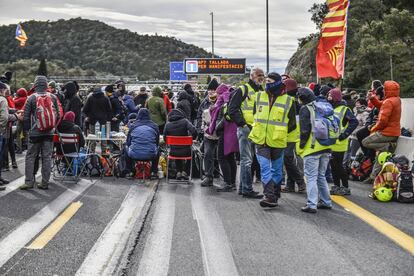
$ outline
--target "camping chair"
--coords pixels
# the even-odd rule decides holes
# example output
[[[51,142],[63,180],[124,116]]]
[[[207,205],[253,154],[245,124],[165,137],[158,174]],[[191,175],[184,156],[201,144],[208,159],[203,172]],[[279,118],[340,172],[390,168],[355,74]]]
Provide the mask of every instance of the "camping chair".
[[[169,146],[189,146],[191,150],[190,155],[185,157],[172,156],[169,149],[168,148],[167,163],[167,173],[166,177],[167,179],[167,183],[179,183],[177,184],[185,183],[189,183],[192,179],[192,150],[193,140],[192,136],[167,136],[166,139],[166,145]],[[169,161],[172,160],[177,160],[190,161],[190,172],[189,179],[188,181],[184,180],[174,180],[170,181],[169,178]]]
[[[55,169],[53,174],[55,179],[62,181],[62,182],[69,181],[77,183],[82,173],[85,168],[86,162],[86,158],[89,154],[79,153],[79,135],[72,133],[56,133],[53,137],[53,141],[56,146],[60,148],[60,154],[55,150],[54,159],[54,163]],[[69,144],[74,145],[76,150],[75,152],[67,153],[64,150],[64,146]],[[78,166],[74,163],[80,162]],[[56,174],[57,171],[59,175]]]

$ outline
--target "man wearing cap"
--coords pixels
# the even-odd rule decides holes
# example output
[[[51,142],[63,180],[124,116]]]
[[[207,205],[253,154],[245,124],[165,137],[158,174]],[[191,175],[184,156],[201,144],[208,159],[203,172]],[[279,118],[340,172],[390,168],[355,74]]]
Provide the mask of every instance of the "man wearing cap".
[[[148,94],[146,90],[146,87],[140,87],[140,89],[137,96],[135,96],[134,101],[135,105],[140,108],[143,107],[145,107],[146,102],[148,99]]]
[[[262,86],[265,80],[264,71],[259,68],[252,68],[250,76],[250,80],[246,84],[241,86],[233,93],[228,106],[228,111],[230,118],[238,125],[237,134],[240,151],[240,177],[239,194],[249,198],[262,198],[262,195],[254,191],[252,185],[252,180],[251,169],[254,151],[251,142],[248,138],[254,121],[254,115],[253,111],[257,93],[264,90]]]
[[[40,189],[48,189],[52,165],[53,137],[54,129],[47,131],[40,131],[37,126],[35,116],[37,103],[37,97],[47,94],[48,85],[46,76],[36,76],[34,83],[34,87],[35,93],[30,96],[27,101],[25,106],[23,122],[25,131],[28,131],[29,135],[29,142],[25,162],[25,184],[19,187],[23,190],[32,189],[34,186],[35,181],[34,168],[36,159],[39,157],[41,151],[42,165],[42,182],[37,187]],[[50,94],[54,107],[56,111],[57,119],[56,121],[59,122],[62,115],[59,111],[59,107],[58,100],[55,95]]]
[[[260,92],[255,95],[256,97],[254,109],[254,121],[252,130],[248,136],[256,146],[256,154],[261,170],[261,179],[264,190],[264,197],[260,202],[260,207],[277,207],[280,196],[283,171],[284,152],[287,146],[288,138],[289,134],[295,131],[296,127],[296,114],[294,100],[295,99],[284,93],[284,84],[280,75],[276,73],[270,73],[267,78],[265,92]]]

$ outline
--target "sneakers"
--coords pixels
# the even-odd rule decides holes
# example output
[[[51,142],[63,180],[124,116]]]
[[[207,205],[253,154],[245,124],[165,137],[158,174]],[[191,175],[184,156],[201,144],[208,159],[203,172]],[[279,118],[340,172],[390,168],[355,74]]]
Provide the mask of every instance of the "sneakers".
[[[43,190],[47,190],[48,189],[48,185],[43,183],[42,184],[38,184],[37,187],[39,189]]]
[[[5,185],[11,183],[9,181],[5,179],[0,176],[0,185]]]
[[[335,185],[334,187],[333,185],[330,191],[330,194],[333,195],[341,195],[339,196],[351,195],[351,191],[350,188],[342,187],[344,186],[340,187],[339,187]]]
[[[325,204],[320,201],[319,203],[318,201],[317,208],[318,209],[324,209],[328,210],[332,209],[332,206],[325,205]]]
[[[35,188],[34,187],[34,186],[26,183],[19,187],[20,190],[27,190]]]
[[[6,188],[7,187],[0,186],[0,191],[4,191]]]
[[[296,190],[288,187],[284,187],[286,188],[282,188],[281,191],[283,193],[294,193],[295,191]]]
[[[231,192],[233,191],[233,187],[230,184],[226,183],[225,182],[224,186],[216,189],[217,192]]]
[[[12,161],[12,168],[16,169],[17,167],[18,169],[18,166],[15,160],[13,163]]]
[[[201,186],[204,187],[214,186],[213,185],[213,179],[209,177],[207,177],[201,182]]]
[[[303,212],[310,213],[317,213],[317,210],[313,208],[310,208],[309,206],[305,206],[301,208],[302,213]]]
[[[251,192],[243,193],[242,194],[244,198],[250,198],[259,199],[263,198],[263,195],[261,194],[258,193],[260,192],[252,191]]]

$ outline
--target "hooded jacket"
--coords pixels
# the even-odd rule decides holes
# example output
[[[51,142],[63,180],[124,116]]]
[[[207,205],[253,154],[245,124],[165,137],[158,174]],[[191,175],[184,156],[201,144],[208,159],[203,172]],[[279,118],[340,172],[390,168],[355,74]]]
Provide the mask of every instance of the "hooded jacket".
[[[136,106],[141,107],[145,107],[146,102],[148,98],[148,94],[146,93],[142,94],[138,94],[134,99],[134,102]]]
[[[195,128],[186,117],[182,111],[178,109],[173,109],[168,116],[168,122],[165,126],[164,133],[163,132],[164,137],[164,141],[166,140],[166,136],[193,136],[194,139],[197,135],[197,132]],[[186,146],[171,146],[171,155],[181,156],[185,156],[189,154],[190,147]]]
[[[82,118],[81,114],[82,108],[82,102],[80,98],[77,94],[77,89],[76,84],[72,82],[69,82],[65,84],[64,89],[65,98],[63,106],[64,110],[64,113],[71,111],[75,113],[75,124],[79,126],[83,125],[82,124]]]
[[[165,125],[167,117],[167,112],[165,107],[162,93],[160,88],[157,87],[152,90],[152,96],[147,102],[147,107],[150,113],[151,119],[153,121],[159,126]]]
[[[150,116],[148,109],[142,108],[138,113],[137,120],[133,124],[127,135],[128,156],[135,160],[151,160],[155,158],[158,154],[159,132],[158,126],[153,122],[151,121]]]
[[[15,107],[18,110],[23,110],[25,104],[27,100],[27,91],[23,88],[17,89],[16,96],[13,101],[14,101]]]
[[[81,128],[76,124],[72,122],[67,120],[63,120],[57,128],[58,133],[75,133],[79,136],[79,141],[78,150],[85,145],[85,141]],[[63,145],[63,150],[65,153],[69,153],[76,152],[76,146],[73,144],[67,144]],[[56,149],[58,153],[62,154],[62,151],[60,145],[57,145]]]
[[[188,93],[185,91],[181,91],[178,96],[177,110],[178,109],[179,109],[185,113],[187,119],[191,120],[192,110],[191,100],[192,100]]]
[[[123,101],[124,106],[128,109],[128,114],[133,113],[138,113],[138,109],[135,104],[133,97],[129,95],[124,95],[122,99]]]
[[[190,122],[192,122],[192,123],[196,120],[198,111],[200,105],[200,101],[198,97],[196,95],[191,86],[192,85],[186,84],[184,87],[184,91],[189,95],[189,99],[191,106],[191,115]]]
[[[98,121],[101,124],[105,124],[106,122],[111,120],[112,111],[112,107],[109,98],[102,92],[100,88],[96,88],[92,94],[88,96],[88,97],[82,111],[89,120],[89,123],[93,125]]]
[[[394,81],[386,81],[384,84],[384,100],[380,101],[375,97],[371,100],[375,107],[380,108],[378,120],[375,125],[371,130],[371,134],[372,133],[379,131],[382,135],[392,137],[396,137],[400,136],[401,132],[401,127],[400,123],[401,117],[401,106],[400,91],[400,87],[398,83]]]

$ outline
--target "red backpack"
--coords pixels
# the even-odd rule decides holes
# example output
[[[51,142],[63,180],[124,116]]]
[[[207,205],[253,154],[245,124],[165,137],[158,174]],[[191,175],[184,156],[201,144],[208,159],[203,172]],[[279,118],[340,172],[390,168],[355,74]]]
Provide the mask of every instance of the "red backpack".
[[[53,101],[52,96],[48,93],[44,94],[36,94],[36,109],[35,116],[36,124],[37,128],[41,131],[49,131],[53,129],[57,126],[58,120],[58,115],[60,112],[56,107]]]

